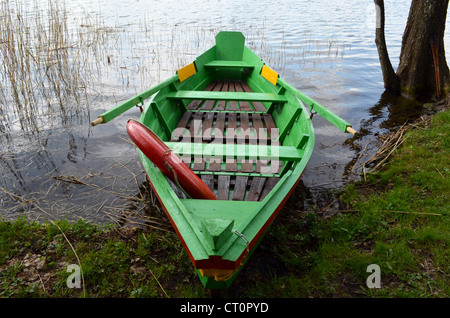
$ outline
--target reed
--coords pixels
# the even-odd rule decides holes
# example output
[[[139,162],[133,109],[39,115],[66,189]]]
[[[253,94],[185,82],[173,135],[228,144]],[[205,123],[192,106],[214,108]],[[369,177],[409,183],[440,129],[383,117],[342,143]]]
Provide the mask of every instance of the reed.
[[[97,59],[91,58],[96,55],[102,43],[101,32],[87,32],[87,30],[73,30],[68,24],[68,18],[65,3],[49,0],[46,7],[42,8],[38,0],[33,3],[33,10],[25,11],[23,5],[17,0],[2,1],[0,5],[0,36],[2,40],[0,44],[0,52],[3,63],[0,72],[2,83],[0,90],[1,104],[6,116],[5,120],[13,121],[18,119],[23,131],[38,130],[40,126],[53,122],[56,113],[63,123],[68,119],[78,115],[87,108],[82,106],[88,105],[87,92],[88,82],[92,80]]]
[[[200,22],[185,28],[175,25],[160,23],[155,26],[145,15],[136,22],[137,26],[109,26],[98,16],[94,17],[87,12],[77,14],[77,19],[69,19],[65,1],[47,0],[33,0],[31,9],[25,9],[19,0],[11,0],[0,3],[0,52],[3,64],[0,70],[0,104],[9,122],[19,120],[22,130],[34,132],[46,125],[67,124],[69,119],[89,117],[89,106],[95,97],[116,95],[110,88],[120,85],[137,91],[141,91],[170,76],[178,69],[188,64],[207,47],[213,46],[221,23],[210,23]],[[281,72],[284,70],[287,59],[305,60],[312,57],[321,58],[324,54],[330,57],[344,50],[332,40],[319,42],[310,38],[305,34],[303,43],[287,43],[284,32],[276,45],[270,44],[266,31],[265,20],[260,27],[249,26],[247,30],[248,47],[262,56],[265,61]]]

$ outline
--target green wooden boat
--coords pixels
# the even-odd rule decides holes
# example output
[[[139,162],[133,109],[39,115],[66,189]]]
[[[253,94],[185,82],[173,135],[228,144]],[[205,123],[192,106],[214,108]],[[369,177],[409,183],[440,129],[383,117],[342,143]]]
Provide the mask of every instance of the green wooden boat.
[[[312,115],[318,113],[343,132],[355,133],[351,125],[283,80],[246,46],[244,36],[238,32],[219,32],[216,37],[216,45],[197,57],[193,63],[179,70],[174,76],[102,114],[92,124],[106,123],[134,106],[143,106],[139,122],[157,136],[216,196],[217,200],[192,198],[189,194],[190,189],[182,189],[176,178],[172,180],[139,149],[140,157],[152,187],[192,262],[205,288],[212,289],[223,289],[229,286],[255,249],[270,225],[297,185],[313,151],[315,137],[312,122]]]

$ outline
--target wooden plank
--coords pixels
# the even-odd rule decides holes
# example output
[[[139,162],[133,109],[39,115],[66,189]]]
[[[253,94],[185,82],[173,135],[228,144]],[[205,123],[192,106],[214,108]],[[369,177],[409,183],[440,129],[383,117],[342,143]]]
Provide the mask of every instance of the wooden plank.
[[[217,199],[220,200],[227,200],[229,199],[229,195],[230,183],[231,177],[228,175],[219,175],[218,178],[218,188]]]
[[[225,173],[231,172],[252,173],[261,172],[262,165],[269,163],[276,172],[281,172],[283,162],[277,159],[298,161],[302,156],[302,150],[294,149],[296,147],[287,147],[271,148],[271,146],[280,146],[280,142],[276,140],[280,134],[271,115],[266,113],[227,113],[223,110],[238,111],[237,102],[234,98],[218,99],[217,108],[213,108],[216,100],[212,100],[207,105],[200,103],[201,108],[210,112],[199,112],[200,108],[193,108],[196,112],[186,112],[181,116],[177,126],[178,130],[167,145],[179,153],[184,163],[199,173],[202,180],[213,192],[216,185],[217,199],[222,200],[235,200],[261,201],[273,188],[280,178],[257,176],[252,177],[239,175],[234,177]],[[230,81],[218,81],[210,84],[206,89],[215,90],[209,93],[235,93],[252,94],[246,83]],[[192,137],[192,141],[200,144],[189,144],[181,140],[183,128],[188,129]],[[241,111],[253,111],[248,100],[239,100]],[[203,158],[206,149],[212,154],[223,153],[224,157],[207,159]],[[225,170],[221,172],[221,162],[226,159]],[[242,135],[237,139],[236,129],[241,129]],[[256,111],[264,110],[253,103]],[[204,141],[212,141],[212,144],[201,144]],[[230,189],[235,189],[230,199]],[[265,170],[266,175],[274,172]],[[213,147],[224,147],[217,150]],[[256,162],[256,172],[253,170]],[[243,162],[238,165],[238,160]],[[245,155],[248,159],[242,159]]]
[[[255,131],[257,140],[256,144],[263,145],[267,145],[268,140],[267,139],[267,130],[264,126],[261,116],[259,113],[252,113],[251,115],[253,127]],[[261,168],[265,165],[267,164],[267,160],[257,160],[256,163],[256,170],[257,172],[261,172]]]
[[[240,132],[240,136],[236,136],[237,142],[240,143],[245,143],[256,144],[256,137],[254,133],[254,130],[250,125],[249,113],[241,113],[239,114],[240,122],[239,128]]]
[[[166,175],[165,178],[169,184],[169,185],[175,193],[176,194],[178,198],[184,199],[188,198],[187,197],[182,188],[180,187],[174,182],[169,178]]]
[[[225,138],[227,143],[229,143],[233,142],[236,137],[237,121],[237,114],[235,113],[229,113],[228,116],[228,122],[225,129],[226,133],[226,134]]]
[[[217,143],[223,143],[225,140],[225,129],[226,113],[222,112],[221,113],[217,113],[216,119],[214,127],[214,142]]]
[[[266,197],[269,192],[273,189],[280,179],[281,178],[268,178],[265,183],[264,188],[259,199],[261,201]]]
[[[238,201],[243,201],[245,196],[247,186],[248,178],[249,177],[243,176],[237,176],[236,179],[233,195],[233,199],[231,200]]]
[[[187,107],[188,110],[195,110],[199,108],[199,107],[203,102],[203,100],[195,100],[191,102]]]
[[[256,102],[252,102],[252,104],[256,111],[266,112],[267,110],[267,109],[262,102],[258,102],[254,101]]]
[[[190,156],[182,156],[181,158],[184,163],[190,168],[191,168],[191,164],[192,160]]]
[[[261,177],[254,177],[252,180],[247,198],[245,199],[248,201],[258,201],[260,195],[262,191],[267,178]]]
[[[194,163],[192,167],[192,170],[197,171],[203,171],[205,168],[205,162],[204,158],[200,157],[194,157]]]
[[[179,123],[178,123],[177,127],[184,128],[186,128],[193,114],[192,112],[185,111],[187,112],[184,112],[180,119]]]
[[[271,144],[274,145],[278,145],[280,144],[278,140],[279,135],[279,131],[275,124],[275,123],[272,116],[269,114],[264,114],[262,115],[266,128],[267,128],[267,132],[271,141]]]
[[[240,122],[240,128],[244,129],[243,130],[248,132],[250,127],[250,124],[249,117],[248,113],[241,113],[239,114]]]
[[[236,172],[237,170],[237,160],[235,159],[227,158],[226,161],[226,166],[225,171],[230,172]]]
[[[254,172],[253,160],[242,160],[241,166],[241,170],[239,171],[243,172],[250,173]]]
[[[246,143],[251,140],[251,138],[250,133],[251,133],[249,117],[248,113],[241,113],[239,114],[240,118],[240,125],[241,135],[237,137],[237,143]],[[241,167],[240,171],[245,172],[253,172],[253,164],[252,160],[241,160]]]
[[[217,116],[216,121],[214,127],[214,139],[211,143],[218,144],[222,144],[224,141],[223,135],[224,133],[225,122],[226,114],[224,113],[217,113]],[[209,170],[212,171],[220,171],[221,167],[222,158],[215,158],[210,161]]]
[[[283,161],[276,159],[278,160],[271,160],[270,163],[270,171],[264,172],[267,173],[271,173],[276,174],[280,173],[283,167]],[[288,164],[289,162],[285,163]]]
[[[220,171],[221,165],[221,163],[222,159],[218,158],[210,158],[209,164],[208,171],[216,171],[214,172]]]
[[[200,92],[194,91],[181,91],[179,92],[186,93],[200,93],[200,98],[203,96],[201,95],[207,93],[211,93],[213,94],[216,92],[220,93],[223,84],[223,80],[219,81],[217,81],[217,83],[213,89],[213,90],[209,92],[209,91]],[[208,98],[204,98],[207,99],[201,108],[203,110],[211,110],[213,109],[216,102],[217,98],[211,98],[213,99]]]
[[[237,106],[237,102],[235,101],[229,101],[228,104],[228,110],[231,111],[236,111],[238,110]],[[229,88],[229,92],[236,92],[235,85],[235,81],[230,81]]]
[[[199,108],[199,107],[203,102],[203,100],[193,100],[187,107],[188,110],[195,110]],[[213,81],[203,90],[208,91],[212,91],[215,86],[217,82],[218,81]]]
[[[201,175],[201,179],[214,193],[214,176],[212,175]]]
[[[193,142],[202,142],[202,123],[203,113],[198,112],[194,114],[189,130],[190,135]]]
[[[191,112],[185,111],[187,112],[184,112],[180,119],[176,128],[172,133],[172,135],[170,141],[178,141],[182,136],[185,132],[193,113]]]
[[[203,135],[202,141],[211,141],[212,139],[212,127],[215,114],[216,113],[211,112],[207,112],[209,113],[206,113],[205,118],[202,124],[202,137]]]
[[[237,114],[235,113],[229,113],[228,116],[228,123],[227,128],[226,143],[230,143],[234,142],[235,136],[236,138],[237,120]],[[226,171],[233,172],[237,171],[237,160],[232,158],[227,158],[226,161]]]
[[[248,113],[241,113],[240,116],[240,120],[241,136],[237,138],[245,143],[251,143],[250,140],[252,140],[251,135],[251,131],[249,117]],[[242,160],[241,163],[241,172],[253,172],[253,164],[252,160]]]
[[[258,144],[266,144],[267,142],[267,129],[264,128],[264,125],[261,116],[261,114],[257,113],[252,113],[251,116],[252,121],[254,130],[258,140]]]
[[[269,114],[263,114],[262,116],[267,129],[270,141],[270,145],[275,146],[280,146],[279,137],[279,129],[277,128],[272,116]],[[271,161],[267,159],[265,162],[264,171],[262,171],[263,167],[261,164],[259,167],[259,171],[257,172],[273,173],[275,174],[280,172],[284,163],[280,160],[281,156],[279,158]]]
[[[253,101],[252,104],[252,105],[256,111],[266,112],[267,110],[265,106],[260,102]],[[245,92],[253,93],[251,92],[253,92],[250,88],[247,83],[243,82],[242,81],[242,86]]]
[[[248,104],[248,100],[243,99],[244,96],[242,96],[242,97],[239,101],[239,106],[241,110],[246,111],[250,111],[252,110],[249,103]],[[236,81],[235,84],[235,88],[236,92],[243,92],[243,89],[241,85],[241,81]],[[249,93],[244,93],[247,94]],[[255,99],[250,99],[253,100]]]
[[[216,109],[218,111],[220,111],[225,110],[226,102],[225,100],[220,100],[217,102]],[[223,85],[221,89],[222,92],[228,92],[229,83],[228,80],[223,80]]]

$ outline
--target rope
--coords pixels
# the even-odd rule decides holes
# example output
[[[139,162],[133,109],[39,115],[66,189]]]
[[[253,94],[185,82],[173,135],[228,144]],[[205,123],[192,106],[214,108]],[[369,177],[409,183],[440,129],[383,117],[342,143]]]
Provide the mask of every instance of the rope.
[[[183,188],[180,184],[178,180],[177,174],[176,172],[170,164],[165,160],[165,156],[174,150],[169,148],[162,154],[162,160],[164,165],[167,169],[173,173],[176,185],[180,188],[187,197],[187,198],[191,198],[190,196]]]

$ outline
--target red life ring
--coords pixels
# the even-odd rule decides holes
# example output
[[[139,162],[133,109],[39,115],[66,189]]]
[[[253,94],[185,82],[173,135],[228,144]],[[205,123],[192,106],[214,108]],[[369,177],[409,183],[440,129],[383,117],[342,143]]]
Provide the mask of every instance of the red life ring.
[[[191,198],[196,199],[202,199],[217,200],[217,199],[213,192],[187,165],[154,133],[147,127],[139,122],[132,119],[127,121],[127,131],[132,140],[137,146],[161,171],[163,173],[173,181],[181,186],[184,191],[188,193]]]

